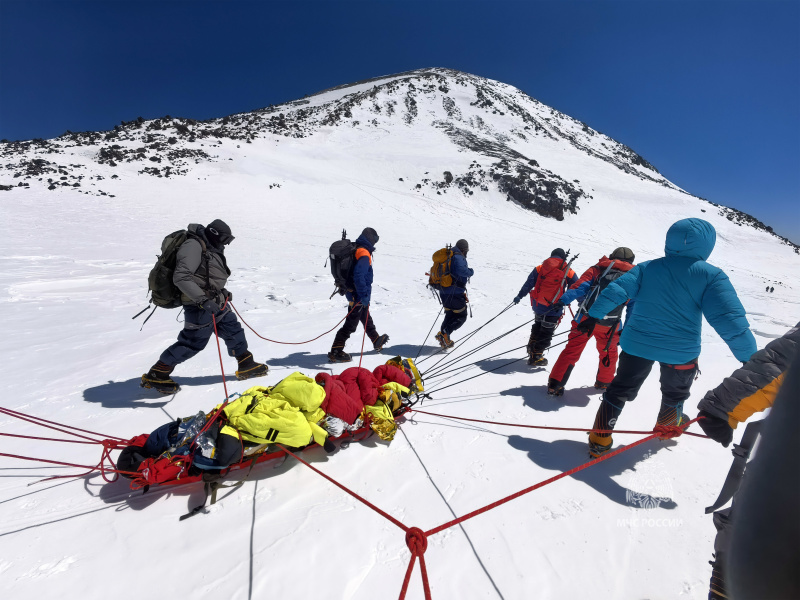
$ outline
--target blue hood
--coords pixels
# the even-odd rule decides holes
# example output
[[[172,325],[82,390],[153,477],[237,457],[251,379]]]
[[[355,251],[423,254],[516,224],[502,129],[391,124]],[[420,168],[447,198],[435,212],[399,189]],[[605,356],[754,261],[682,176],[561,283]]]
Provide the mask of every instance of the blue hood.
[[[665,256],[680,256],[703,260],[707,260],[714,248],[716,239],[716,232],[712,225],[705,220],[694,218],[689,218],[678,221],[671,226],[667,233],[665,245]]]
[[[370,254],[374,253],[375,249],[374,245],[367,239],[367,237],[362,234],[356,240],[356,244],[368,250]]]

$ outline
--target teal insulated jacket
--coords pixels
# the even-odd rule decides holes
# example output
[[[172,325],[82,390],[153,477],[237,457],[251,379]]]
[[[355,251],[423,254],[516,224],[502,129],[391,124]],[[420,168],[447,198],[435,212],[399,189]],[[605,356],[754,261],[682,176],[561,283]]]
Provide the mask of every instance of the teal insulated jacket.
[[[716,239],[716,232],[711,224],[701,219],[689,218],[674,223],[667,233],[664,258],[641,263],[605,288],[588,312],[591,317],[601,319],[622,303],[630,299],[635,300],[635,305],[627,320],[620,339],[621,348],[628,354],[669,364],[684,364],[698,357],[701,349],[701,329],[703,316],[727,344],[738,360],[746,362],[757,349],[754,337],[750,330],[745,311],[727,275],[720,269],[705,262],[713,250]]]

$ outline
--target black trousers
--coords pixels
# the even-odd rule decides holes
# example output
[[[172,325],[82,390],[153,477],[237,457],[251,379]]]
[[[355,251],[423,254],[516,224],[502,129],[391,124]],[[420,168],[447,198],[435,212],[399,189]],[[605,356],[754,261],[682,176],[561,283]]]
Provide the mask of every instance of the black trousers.
[[[467,303],[465,294],[442,294],[441,298],[444,308],[445,316],[440,329],[441,332],[448,335],[459,328],[466,322],[467,316]]]
[[[648,376],[655,361],[632,355],[623,351],[620,355],[616,375],[604,394],[595,419],[594,429],[612,430],[626,403],[635,399],[641,387]],[[661,405],[657,420],[658,424],[677,425],[683,413],[683,404],[690,394],[690,389],[698,370],[696,359],[682,365],[671,365],[660,362]]]
[[[562,317],[563,313],[556,313],[541,315],[536,313],[527,349],[529,353],[536,354],[541,354],[551,345],[554,332]]]
[[[348,308],[349,313],[343,325],[338,331],[334,339],[332,350],[339,349],[343,349],[351,334],[357,330],[359,322],[364,326],[368,337],[373,342],[377,339],[378,334],[371,315],[367,307],[359,305],[353,309],[353,303],[349,303]]]

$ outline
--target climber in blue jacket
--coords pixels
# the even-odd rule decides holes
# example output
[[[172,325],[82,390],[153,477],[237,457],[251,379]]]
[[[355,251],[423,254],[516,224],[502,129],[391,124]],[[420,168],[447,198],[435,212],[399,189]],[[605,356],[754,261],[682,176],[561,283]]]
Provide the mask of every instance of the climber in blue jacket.
[[[702,219],[690,218],[675,222],[668,230],[663,258],[641,263],[607,286],[592,305],[587,317],[577,328],[590,333],[595,323],[618,306],[630,299],[635,300],[636,306],[628,318],[620,338],[621,353],[616,375],[603,396],[593,429],[608,433],[590,433],[589,453],[594,458],[610,450],[612,443],[611,433],[626,402],[634,399],[656,361],[660,362],[662,400],[657,422],[664,425],[679,425],[689,420],[683,416],[683,404],[690,394],[690,388],[698,371],[697,362],[701,348],[701,327],[703,316],[723,339],[738,360],[746,362],[757,349],[742,305],[727,275],[720,269],[706,262],[715,245],[716,233],[712,225]]]

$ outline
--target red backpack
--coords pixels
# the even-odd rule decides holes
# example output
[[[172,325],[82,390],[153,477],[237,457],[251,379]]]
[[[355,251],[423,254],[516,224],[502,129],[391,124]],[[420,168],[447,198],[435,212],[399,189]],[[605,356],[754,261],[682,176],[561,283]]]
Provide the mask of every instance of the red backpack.
[[[542,263],[538,269],[538,276],[534,289],[530,292],[530,296],[532,305],[538,304],[549,306],[558,300],[564,292],[564,284],[566,280],[566,275],[569,269],[569,263],[565,260],[558,257],[550,257]]]

